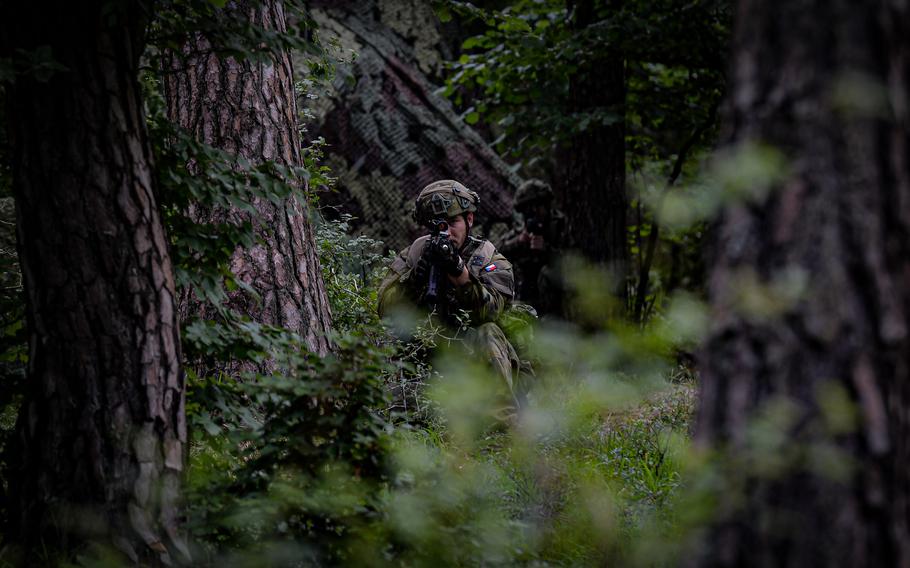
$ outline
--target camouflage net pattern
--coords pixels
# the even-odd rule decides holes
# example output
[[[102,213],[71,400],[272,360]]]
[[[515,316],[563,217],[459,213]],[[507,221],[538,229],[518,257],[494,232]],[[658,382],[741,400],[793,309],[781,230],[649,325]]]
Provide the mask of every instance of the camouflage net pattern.
[[[427,67],[426,57],[420,57],[402,32],[384,24],[380,15],[413,10],[415,25],[425,26],[436,21],[428,2],[383,0],[380,7],[375,1],[363,0],[335,5],[326,5],[312,12],[324,38],[336,38],[345,53],[357,53],[352,63],[338,65],[337,78],[329,95],[309,106],[315,116],[315,124],[309,126],[311,137],[323,136],[328,143],[327,161],[337,179],[337,192],[321,195],[322,202],[356,216],[355,228],[373,238],[383,240],[390,249],[401,249],[424,231],[411,217],[415,197],[424,186],[438,179],[455,179],[480,194],[479,221],[510,218],[513,194],[521,180],[475,131],[462,121],[447,100],[437,94],[438,87],[430,83],[421,69],[421,60]],[[415,44],[427,52],[427,39]],[[423,38],[439,37],[424,33]]]
[[[409,44],[413,45],[414,55],[413,59],[422,73],[426,75],[441,75],[443,71],[444,60],[438,48],[442,39],[438,25],[437,17],[431,7],[431,3],[424,0],[379,0],[380,20],[383,25],[389,27],[400,37],[405,39]]]

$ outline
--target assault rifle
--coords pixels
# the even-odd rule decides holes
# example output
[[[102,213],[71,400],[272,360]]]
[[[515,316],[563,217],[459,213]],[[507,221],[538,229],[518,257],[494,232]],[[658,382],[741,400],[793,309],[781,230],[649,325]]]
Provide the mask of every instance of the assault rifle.
[[[449,254],[452,246],[449,233],[449,227],[447,221],[443,219],[432,219],[426,224],[430,231],[430,237],[426,246],[437,249],[444,253]],[[427,290],[425,298],[431,305],[436,305],[443,292],[442,290],[445,282],[443,273],[436,265],[431,265],[429,271],[429,278]]]

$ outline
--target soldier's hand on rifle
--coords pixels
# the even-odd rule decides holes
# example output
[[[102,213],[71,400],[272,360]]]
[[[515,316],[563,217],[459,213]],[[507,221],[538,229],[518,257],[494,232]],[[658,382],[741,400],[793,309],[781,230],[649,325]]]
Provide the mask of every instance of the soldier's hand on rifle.
[[[465,267],[463,259],[460,256],[454,243],[448,239],[442,239],[435,243],[433,247],[427,247],[433,249],[434,264],[450,276],[457,276],[461,275]]]

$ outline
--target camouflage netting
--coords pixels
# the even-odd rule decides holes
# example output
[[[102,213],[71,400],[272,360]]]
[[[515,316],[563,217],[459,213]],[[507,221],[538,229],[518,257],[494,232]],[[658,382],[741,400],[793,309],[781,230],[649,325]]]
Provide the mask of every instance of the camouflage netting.
[[[512,195],[520,180],[477,133],[463,122],[426,76],[438,72],[442,63],[440,26],[428,2],[421,0],[360,0],[341,3],[322,3],[312,12],[324,39],[336,38],[346,54],[356,53],[353,63],[340,63],[331,93],[307,104],[315,115],[315,123],[309,126],[308,138],[324,137],[328,143],[327,162],[338,179],[336,192],[321,196],[322,202],[356,215],[359,230],[386,243],[392,249],[401,249],[423,231],[411,218],[414,199],[422,187],[437,179],[455,179],[481,194],[480,216],[483,221],[510,217]]]

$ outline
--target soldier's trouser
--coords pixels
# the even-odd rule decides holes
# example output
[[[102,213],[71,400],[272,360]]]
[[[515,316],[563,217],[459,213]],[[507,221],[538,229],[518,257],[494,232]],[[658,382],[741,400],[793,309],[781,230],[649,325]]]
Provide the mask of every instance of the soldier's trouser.
[[[507,386],[511,404],[500,413],[504,417],[513,413],[523,405],[528,385],[523,384],[519,372],[520,361],[514,348],[506,337],[502,329],[495,323],[485,323],[473,329],[470,338],[473,348],[486,357],[497,374],[501,376]]]

